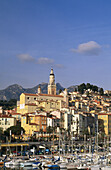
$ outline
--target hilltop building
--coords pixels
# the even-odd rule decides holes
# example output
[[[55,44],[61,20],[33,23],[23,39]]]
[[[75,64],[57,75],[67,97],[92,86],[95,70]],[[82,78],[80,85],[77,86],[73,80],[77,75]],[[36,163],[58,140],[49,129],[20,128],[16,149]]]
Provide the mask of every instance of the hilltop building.
[[[49,79],[48,90],[48,94],[52,95],[56,95],[56,90],[55,77],[53,70],[52,68],[50,74]]]
[[[49,79],[48,90],[48,94],[42,94],[41,88],[39,85],[38,89],[38,93],[37,94],[33,94],[23,93],[20,95],[20,100],[17,104],[17,113],[20,113],[22,114],[34,112],[41,110],[39,111],[47,111],[47,112],[59,110],[63,107],[67,107],[68,105],[68,98],[67,91],[65,91],[65,93],[60,94],[62,95],[58,95],[57,96],[56,91],[55,76],[52,68],[50,74]]]

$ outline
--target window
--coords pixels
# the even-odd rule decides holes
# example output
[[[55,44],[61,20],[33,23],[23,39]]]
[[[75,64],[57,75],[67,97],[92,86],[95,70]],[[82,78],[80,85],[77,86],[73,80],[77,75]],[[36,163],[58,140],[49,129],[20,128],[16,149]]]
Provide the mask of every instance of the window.
[[[29,97],[26,98],[29,99]]]
[[[36,100],[36,98],[33,99]]]

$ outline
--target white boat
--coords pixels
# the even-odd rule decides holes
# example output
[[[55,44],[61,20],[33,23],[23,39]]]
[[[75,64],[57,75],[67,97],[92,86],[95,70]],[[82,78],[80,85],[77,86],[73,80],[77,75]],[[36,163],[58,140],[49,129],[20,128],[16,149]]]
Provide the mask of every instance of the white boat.
[[[56,164],[60,166],[60,169],[67,169],[67,163],[65,162],[59,162]]]
[[[25,167],[32,166],[33,162],[34,161],[30,161],[26,160],[22,162],[20,162],[20,167]]]
[[[84,163],[80,164],[77,166],[77,168],[79,170],[83,170],[81,169],[86,170],[91,170],[90,166],[86,166],[88,165]]]
[[[76,169],[77,165],[77,163],[68,163],[67,165],[67,169],[70,170]]]
[[[106,166],[104,167],[100,168],[103,170],[111,170],[111,166]]]
[[[13,160],[9,161],[4,163],[4,164],[6,167],[19,166],[20,164],[20,162],[16,160]]]
[[[101,166],[100,168],[100,165],[91,165],[91,170],[100,170]]]

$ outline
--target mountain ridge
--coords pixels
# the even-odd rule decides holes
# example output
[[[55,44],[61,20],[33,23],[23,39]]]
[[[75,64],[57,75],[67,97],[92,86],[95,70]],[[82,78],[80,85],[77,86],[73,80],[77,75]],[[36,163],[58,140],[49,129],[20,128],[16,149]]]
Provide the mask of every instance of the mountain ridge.
[[[39,84],[31,88],[24,88],[20,85],[16,84],[11,85],[2,90],[0,90],[0,100],[6,100],[15,99],[19,100],[19,98],[22,92],[23,93],[30,93],[34,94],[37,93],[38,86],[40,85],[41,87],[42,92],[43,94],[47,94],[47,89],[48,83],[40,83],[42,84]],[[61,90],[65,90],[64,89],[63,85],[62,87],[60,83],[56,83],[57,93],[58,95],[59,93],[60,88]],[[73,86],[71,86],[67,88],[69,92],[70,91],[74,91],[75,88],[77,88],[77,85]]]

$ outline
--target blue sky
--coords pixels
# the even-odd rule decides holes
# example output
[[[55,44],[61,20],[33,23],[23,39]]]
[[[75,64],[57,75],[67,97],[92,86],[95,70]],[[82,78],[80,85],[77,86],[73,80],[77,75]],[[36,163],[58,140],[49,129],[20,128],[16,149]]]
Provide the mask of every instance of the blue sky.
[[[24,88],[33,87],[40,83],[49,81],[49,75],[51,67],[53,67],[56,78],[56,82],[59,82],[62,86],[67,88],[72,85],[77,85],[83,83],[89,83],[111,90],[111,0],[64,0],[4,0],[6,1],[0,0],[0,89],[4,89],[8,86],[16,83],[24,87]]]

